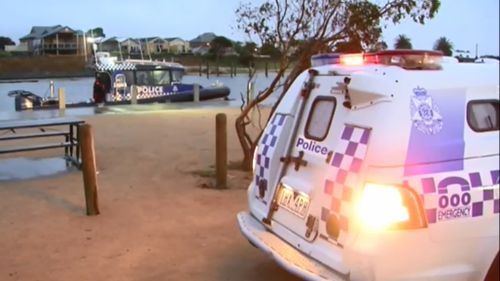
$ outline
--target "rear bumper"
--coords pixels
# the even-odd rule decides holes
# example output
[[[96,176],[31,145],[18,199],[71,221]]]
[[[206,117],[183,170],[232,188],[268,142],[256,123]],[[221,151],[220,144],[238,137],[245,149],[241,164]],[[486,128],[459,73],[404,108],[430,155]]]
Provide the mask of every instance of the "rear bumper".
[[[482,280],[490,264],[498,250],[498,236],[486,238],[467,239],[437,242],[430,239],[426,229],[417,230],[409,232],[388,232],[381,234],[359,233],[355,241],[343,249],[348,274],[342,274],[306,255],[289,244],[275,234],[267,230],[260,221],[247,212],[240,212],[237,216],[241,232],[251,243],[269,255],[280,265],[288,271],[307,280],[332,280],[336,281],[359,280],[370,280],[431,281],[453,281]]]
[[[237,216],[241,232],[251,243],[269,255],[280,265],[288,271],[307,280],[321,280],[344,281],[349,280],[348,276],[345,276],[331,270],[322,264],[306,256],[282,240],[272,233],[266,230],[262,224],[258,221],[248,212],[240,212]]]

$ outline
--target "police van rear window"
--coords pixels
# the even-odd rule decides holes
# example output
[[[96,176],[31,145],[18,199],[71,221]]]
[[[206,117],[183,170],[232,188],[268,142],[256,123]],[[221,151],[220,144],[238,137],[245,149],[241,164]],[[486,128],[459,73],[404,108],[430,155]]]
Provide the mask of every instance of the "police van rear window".
[[[334,113],[336,106],[336,99],[333,97],[324,97],[320,96],[315,99],[311,107],[305,130],[305,137],[312,140],[321,141],[325,139],[328,133],[329,129]]]
[[[468,103],[467,110],[467,119],[468,123],[472,130],[479,132],[498,131],[500,126],[500,120],[499,107],[500,103],[499,100],[473,100]]]

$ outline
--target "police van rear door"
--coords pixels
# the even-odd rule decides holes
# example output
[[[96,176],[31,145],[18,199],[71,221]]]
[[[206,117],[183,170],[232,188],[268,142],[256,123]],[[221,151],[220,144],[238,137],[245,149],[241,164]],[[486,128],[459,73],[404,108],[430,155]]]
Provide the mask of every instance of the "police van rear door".
[[[321,236],[329,240],[328,235],[325,230],[325,222],[332,213],[337,213],[338,229],[344,226],[347,214],[343,209],[341,203],[350,199],[350,189],[343,188],[342,184],[353,178],[349,174],[350,169],[360,169],[360,162],[354,157],[355,153],[362,153],[366,152],[367,132],[364,128],[357,128],[346,123],[350,109],[343,104],[345,100],[343,88],[344,76],[320,76],[314,79],[315,86],[305,104],[305,111],[292,144],[291,154],[286,156],[284,160],[287,164],[285,172],[279,183],[275,198],[277,211],[273,215],[274,222],[283,225],[305,239],[311,241]]]

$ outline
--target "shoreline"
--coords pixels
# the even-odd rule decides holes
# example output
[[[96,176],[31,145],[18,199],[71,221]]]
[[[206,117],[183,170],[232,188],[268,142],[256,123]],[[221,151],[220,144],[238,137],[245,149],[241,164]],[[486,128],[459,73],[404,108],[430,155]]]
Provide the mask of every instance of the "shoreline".
[[[62,73],[41,73],[15,74],[0,74],[0,83],[19,83],[32,81],[35,82],[41,79],[48,79],[55,78],[53,79],[76,78],[86,78],[94,77],[94,71],[84,71],[84,72],[68,74],[68,73],[60,74]],[[185,75],[192,75],[197,76],[201,73],[199,71],[195,71],[193,66],[186,66],[186,70]],[[220,71],[219,76],[230,76],[230,73],[226,69],[221,67]],[[242,75],[248,75],[248,71],[242,71],[243,68],[238,68],[235,76]],[[210,76],[218,77],[215,69],[210,69]],[[276,74],[276,70],[268,70],[269,75]],[[202,69],[201,76],[206,76],[206,69]],[[261,70],[257,70],[256,73],[265,73],[265,71]]]
[[[73,78],[79,78],[94,77],[94,73],[85,72],[80,73],[72,74],[48,74],[40,73],[32,74],[32,73],[24,75],[0,75],[0,83],[19,83],[32,81],[35,82],[41,79],[48,79],[52,78],[56,79]]]

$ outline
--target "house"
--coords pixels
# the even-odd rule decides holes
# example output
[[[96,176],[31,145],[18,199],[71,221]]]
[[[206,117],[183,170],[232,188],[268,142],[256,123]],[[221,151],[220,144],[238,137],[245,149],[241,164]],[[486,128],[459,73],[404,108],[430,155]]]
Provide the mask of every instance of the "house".
[[[120,41],[117,37],[111,37],[103,40],[99,43],[99,51],[107,52],[111,52],[118,51],[121,42]]]
[[[168,41],[162,38],[158,37],[149,37],[147,38],[143,38],[135,39],[141,44],[142,52],[145,54],[159,54],[163,52],[164,50],[168,50]]]
[[[75,30],[67,26],[56,25],[54,26],[33,26],[29,34],[24,36],[19,39],[21,45],[31,53],[39,55],[50,54],[54,54],[59,55],[68,54],[72,55],[79,54],[83,47],[84,37],[82,31]]]
[[[188,53],[191,49],[190,42],[177,37],[172,37],[174,38],[165,38],[165,39],[168,43],[168,52],[174,54]]]
[[[131,38],[128,38],[124,40],[120,42],[120,43],[122,50],[123,51],[129,54],[140,54],[141,52],[141,45],[139,41]]]

